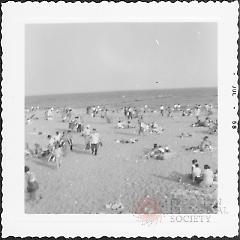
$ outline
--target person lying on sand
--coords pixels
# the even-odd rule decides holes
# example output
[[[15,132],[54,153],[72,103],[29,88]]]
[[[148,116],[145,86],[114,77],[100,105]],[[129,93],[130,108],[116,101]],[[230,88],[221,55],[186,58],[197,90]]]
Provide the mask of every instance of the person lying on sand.
[[[138,142],[138,139],[128,139],[130,140],[122,139],[118,140],[120,139],[118,139],[114,141],[116,141],[116,143],[134,143]]]
[[[181,133],[178,137],[182,138],[185,137],[192,137],[192,134],[188,133]]]
[[[164,155],[165,153],[169,153],[170,152],[170,148],[168,146],[164,147],[163,148],[160,144],[159,146],[156,144],[154,144],[153,148],[145,155],[148,159],[149,157],[159,160],[164,160]]]
[[[131,128],[135,128],[135,126],[131,124],[131,121],[124,122],[124,121],[119,120],[117,124],[117,128],[122,129]]]
[[[155,122],[153,122],[150,127],[151,127],[151,132],[154,133],[160,134],[161,133],[165,130]]]
[[[33,155],[38,158],[42,156],[42,153],[43,151],[41,147],[38,143],[36,143],[34,144]]]

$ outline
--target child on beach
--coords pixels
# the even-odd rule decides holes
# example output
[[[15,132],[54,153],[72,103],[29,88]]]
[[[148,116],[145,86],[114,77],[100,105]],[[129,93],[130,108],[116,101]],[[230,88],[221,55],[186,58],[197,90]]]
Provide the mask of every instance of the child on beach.
[[[194,165],[197,163],[197,159],[193,159],[192,161],[191,172],[191,177],[193,180],[193,172],[196,166]]]
[[[192,171],[192,177],[193,183],[196,183],[197,184],[201,182],[201,169],[198,164],[199,163],[195,163],[195,166]]]
[[[62,156],[63,152],[62,154],[62,149],[59,144],[56,144],[56,147],[54,151],[54,154],[57,168],[59,169],[61,167],[62,161]]]
[[[92,154],[96,156],[97,154],[98,149],[100,142],[101,142],[99,133],[97,132],[95,128],[93,128],[93,131],[90,137],[90,141]]]
[[[34,173],[32,172],[30,172],[30,168],[27,166],[25,166],[25,181],[26,191],[28,195],[29,198],[27,199],[32,201],[36,200],[36,193],[39,188],[39,185],[37,181]]]

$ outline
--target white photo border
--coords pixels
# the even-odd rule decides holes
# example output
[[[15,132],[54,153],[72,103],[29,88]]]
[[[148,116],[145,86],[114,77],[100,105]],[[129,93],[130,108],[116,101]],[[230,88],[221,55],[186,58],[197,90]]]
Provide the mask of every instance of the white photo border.
[[[3,189],[3,211],[2,215],[3,237],[13,236],[18,237],[36,236],[41,237],[61,236],[68,237],[100,237],[105,236],[122,237],[135,237],[139,236],[148,237],[189,237],[193,236],[204,237],[221,237],[225,236],[230,237],[238,235],[238,136],[237,129],[232,128],[232,121],[238,122],[238,99],[236,95],[232,97],[232,85],[238,87],[237,65],[238,15],[238,1],[230,3],[226,2],[221,3],[217,2],[200,3],[196,2],[186,3],[187,2],[135,3],[89,3],[41,2],[43,3],[33,2],[22,3],[8,2],[2,5],[3,18],[2,23],[3,74],[2,89],[2,110],[3,126],[2,135],[3,139],[2,146],[3,159],[2,163]],[[218,119],[219,123],[218,138],[218,169],[219,175],[218,194],[228,214],[221,214],[211,215],[210,222],[186,223],[187,222],[172,223],[170,214],[166,216],[165,221],[155,225],[145,226],[139,223],[134,215],[95,214],[55,214],[24,214],[24,170],[24,101],[25,95],[24,58],[25,54],[24,49],[25,23],[61,23],[92,22],[217,22],[218,26]]]

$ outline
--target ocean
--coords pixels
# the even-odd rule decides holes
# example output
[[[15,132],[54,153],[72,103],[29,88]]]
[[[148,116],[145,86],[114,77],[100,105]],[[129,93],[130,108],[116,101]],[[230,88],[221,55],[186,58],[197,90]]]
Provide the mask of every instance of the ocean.
[[[35,96],[25,96],[25,107],[29,108],[32,106],[38,106],[41,108],[53,107],[58,108],[65,107],[80,108],[88,106],[96,105],[110,107],[116,107],[131,106],[142,107],[146,105],[152,108],[158,107],[162,104],[171,106],[178,103],[182,105],[190,105],[210,103],[217,107],[217,88],[188,88],[184,89],[172,89],[150,90],[128,91],[103,92],[89,93],[47,95]]]

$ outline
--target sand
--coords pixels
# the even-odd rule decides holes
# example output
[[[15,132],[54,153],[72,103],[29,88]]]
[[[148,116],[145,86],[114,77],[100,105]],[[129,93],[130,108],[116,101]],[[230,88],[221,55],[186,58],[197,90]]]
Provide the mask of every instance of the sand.
[[[157,204],[159,213],[206,213],[213,212],[211,206],[213,197],[216,193],[213,188],[206,190],[192,185],[187,176],[190,172],[192,159],[197,158],[202,170],[204,164],[210,165],[213,170],[217,169],[217,136],[209,135],[209,138],[213,144],[214,150],[210,152],[196,152],[186,151],[184,147],[196,146],[207,133],[208,129],[203,127],[195,128],[189,126],[196,121],[194,116],[182,117],[180,113],[176,113],[173,118],[161,117],[159,112],[155,113],[148,113],[143,117],[146,122],[156,121],[166,130],[160,134],[152,134],[146,133],[139,137],[136,129],[115,129],[119,117],[123,119],[123,113],[112,113],[113,123],[107,123],[105,119],[99,117],[93,118],[85,114],[85,110],[76,109],[76,112],[81,112],[85,122],[96,128],[101,136],[103,145],[99,150],[98,155],[94,156],[88,151],[84,151],[84,140],[80,133],[73,132],[73,152],[69,151],[63,159],[62,167],[58,170],[54,164],[32,157],[26,157],[25,162],[36,175],[39,183],[38,195],[41,199],[34,202],[25,201],[25,213],[39,213],[43,214],[50,213],[66,214],[91,213],[136,213],[142,205],[145,198],[150,198]],[[46,134],[53,134],[58,130],[64,130],[68,129],[68,124],[61,122],[60,115],[55,114],[54,120],[44,120],[44,112],[40,110],[37,113],[38,119],[25,126],[26,141],[31,148],[35,142],[43,146],[47,145]],[[161,145],[168,145],[172,151],[165,160],[145,159],[144,151],[151,148],[155,142]],[[138,142],[131,144],[116,143],[115,139],[123,139],[137,138]],[[182,132],[191,133],[192,137],[181,138],[177,137]],[[118,203],[122,205],[118,209],[111,209],[109,203]],[[177,182],[178,176],[182,176],[182,182]],[[137,119],[132,121],[137,127]],[[41,135],[35,134],[40,131],[44,133]],[[216,114],[212,118],[216,120]]]

